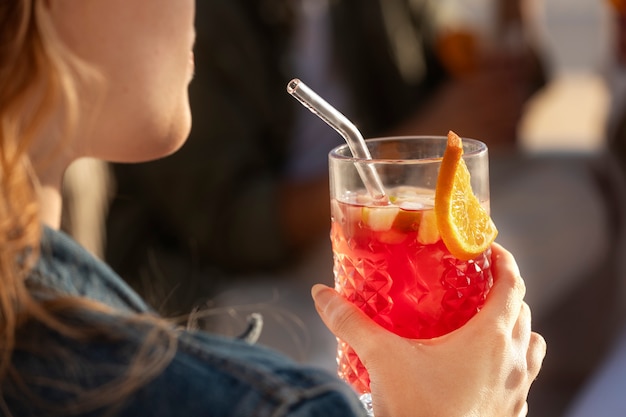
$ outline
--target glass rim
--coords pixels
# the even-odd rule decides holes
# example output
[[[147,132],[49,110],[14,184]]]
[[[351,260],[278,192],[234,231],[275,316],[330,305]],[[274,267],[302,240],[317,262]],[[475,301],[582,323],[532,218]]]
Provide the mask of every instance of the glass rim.
[[[443,150],[440,156],[416,158],[378,158],[366,159],[353,156],[349,150],[348,144],[344,143],[332,149],[329,153],[329,158],[335,160],[343,162],[360,163],[364,162],[380,164],[389,163],[406,163],[433,162],[440,161],[443,156]],[[365,139],[365,144],[409,140],[426,140],[447,141],[447,136],[439,135],[409,135],[405,136],[376,137]],[[485,155],[488,150],[487,144],[479,140],[471,138],[461,138],[464,145],[463,159],[478,157]],[[466,144],[473,144],[471,151],[465,151]],[[349,156],[339,153],[347,149],[350,153]]]

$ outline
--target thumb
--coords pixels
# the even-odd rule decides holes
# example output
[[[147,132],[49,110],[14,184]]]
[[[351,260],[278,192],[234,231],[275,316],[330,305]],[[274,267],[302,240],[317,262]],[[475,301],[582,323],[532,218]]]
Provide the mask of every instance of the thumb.
[[[351,302],[347,300],[333,289],[321,284],[317,284],[312,287],[311,293],[314,300],[316,309],[324,323],[334,335],[342,340],[352,347],[360,357],[363,351],[367,349],[369,341],[375,340],[377,336],[389,333],[376,323]]]

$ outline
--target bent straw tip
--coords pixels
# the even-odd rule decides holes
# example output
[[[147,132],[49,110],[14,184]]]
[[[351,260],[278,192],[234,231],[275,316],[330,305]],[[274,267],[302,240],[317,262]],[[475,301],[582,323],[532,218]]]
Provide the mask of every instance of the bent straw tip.
[[[287,87],[287,91],[289,94],[293,94],[297,89],[301,82],[298,78],[294,78],[288,83]]]

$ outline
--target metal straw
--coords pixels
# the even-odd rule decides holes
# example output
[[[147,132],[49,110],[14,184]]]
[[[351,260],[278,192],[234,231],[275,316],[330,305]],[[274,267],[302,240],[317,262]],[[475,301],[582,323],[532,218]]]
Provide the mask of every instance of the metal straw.
[[[367,161],[372,159],[368,148],[362,135],[353,123],[349,121],[346,117],[317,94],[299,79],[293,79],[288,83],[287,88],[288,93],[295,97],[306,107],[339,133],[346,141],[354,157],[360,159]],[[387,199],[386,193],[374,165],[357,163],[356,167],[363,182],[368,192],[376,201],[385,200]]]

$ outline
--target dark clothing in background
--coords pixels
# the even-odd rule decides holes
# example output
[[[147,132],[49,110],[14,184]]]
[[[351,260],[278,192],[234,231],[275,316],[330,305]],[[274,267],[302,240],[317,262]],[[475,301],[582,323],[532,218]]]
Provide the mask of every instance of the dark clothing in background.
[[[114,171],[118,189],[108,219],[107,261],[130,282],[142,275],[141,265],[177,255],[192,268],[208,266],[224,271],[248,271],[281,265],[295,255],[280,232],[277,189],[284,176],[296,112],[307,111],[285,91],[288,81],[295,77],[290,40],[294,32],[293,12],[284,7],[289,1],[207,0],[197,3],[196,74],[190,92],[194,125],[189,140],[178,153],[159,161],[134,165],[114,165]],[[329,1],[333,42],[332,53],[351,105],[345,112],[367,137],[376,136],[405,118],[427,102],[430,94],[445,76],[431,49],[425,0],[420,7],[410,0]],[[393,6],[402,22],[383,19],[381,9]],[[415,52],[411,64],[395,52],[400,45]],[[413,29],[404,36],[393,30],[398,24],[409,25]]]

